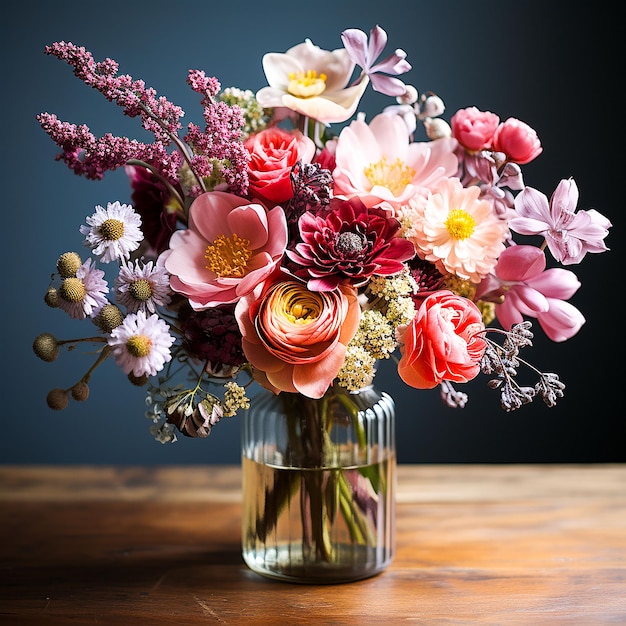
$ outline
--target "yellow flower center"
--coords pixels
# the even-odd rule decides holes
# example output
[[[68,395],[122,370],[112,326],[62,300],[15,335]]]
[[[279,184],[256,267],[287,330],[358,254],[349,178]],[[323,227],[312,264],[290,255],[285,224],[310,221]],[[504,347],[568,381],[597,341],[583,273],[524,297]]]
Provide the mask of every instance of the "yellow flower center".
[[[252,252],[249,247],[250,241],[233,233],[232,236],[221,235],[214,240],[212,244],[208,245],[205,252],[205,257],[208,262],[206,267],[220,277],[226,277],[239,278],[244,277],[247,264],[252,255]]]
[[[152,347],[152,342],[150,338],[144,335],[133,335],[126,342],[126,346],[129,353],[134,357],[144,357],[149,355]]]
[[[475,219],[463,209],[454,209],[449,212],[445,225],[451,237],[460,240],[466,239],[472,235],[475,229],[476,223]]]
[[[400,158],[396,159],[393,163],[388,163],[385,156],[380,161],[370,164],[363,172],[372,186],[382,186],[387,188],[395,196],[399,195],[413,179],[415,175],[415,171],[404,163]]]
[[[87,291],[81,279],[73,277],[71,277],[64,280],[59,289],[59,295],[66,301],[75,303],[80,302],[85,298]]]
[[[287,89],[288,93],[294,96],[302,98],[308,98],[317,96],[324,92],[326,88],[327,75],[323,73],[318,74],[316,70],[308,70],[305,72],[292,72],[288,74],[289,81]]]
[[[119,220],[110,218],[104,221],[99,228],[99,233],[103,238],[111,241],[115,240],[119,240],[124,234],[124,223]]]
[[[301,285],[297,283],[285,283],[273,294],[270,305],[275,314],[285,318],[290,322],[294,324],[301,325],[307,324],[317,319],[322,309],[322,303],[318,294],[308,291]]]
[[[137,300],[145,302],[145,301],[149,300],[153,293],[151,284],[148,280],[144,279],[140,279],[135,281],[129,286],[129,290],[133,298]]]

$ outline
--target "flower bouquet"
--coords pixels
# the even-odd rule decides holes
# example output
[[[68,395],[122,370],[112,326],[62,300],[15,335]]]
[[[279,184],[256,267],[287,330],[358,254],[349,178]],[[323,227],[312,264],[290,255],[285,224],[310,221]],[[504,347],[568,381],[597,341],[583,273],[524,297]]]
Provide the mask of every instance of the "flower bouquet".
[[[388,34],[377,25],[367,34],[355,28],[341,32],[342,47],[324,51],[308,39],[284,52],[268,52],[261,61],[268,84],[256,93],[234,87],[223,88],[217,78],[191,69],[186,82],[199,97],[204,120],[182,126],[182,109],[126,73],[110,58],[97,62],[85,48],[64,41],[51,44],[44,52],[68,63],[78,78],[137,119],[155,139],[150,143],[112,134],[96,137],[87,126],[61,121],[52,113],[40,113],[38,123],[62,151],[56,157],[78,175],[98,181],[108,172],[124,167],[130,184],[130,203],[114,201],[90,211],[79,231],[91,255],[86,259],[76,251],[61,253],[44,301],[73,318],[92,322],[92,336],[69,340],[44,332],[34,340],[34,352],[45,361],[55,361],[61,349],[89,341],[99,348],[95,361],[77,383],[48,392],[48,407],[59,410],[89,396],[89,380],[100,363],[111,356],[134,385],[145,386],[152,434],[160,443],[175,442],[178,434],[206,438],[221,419],[254,409],[253,385],[314,416],[325,434],[335,427],[333,412],[319,409],[372,386],[379,360],[395,359],[399,379],[415,390],[439,388],[445,404],[463,408],[469,397],[456,387],[484,374],[506,412],[515,410],[539,397],[552,407],[566,388],[556,373],[541,372],[519,354],[532,343],[532,318],[551,341],[562,342],[574,336],[586,321],[569,300],[581,285],[572,269],[589,253],[603,253],[611,222],[595,210],[578,210],[578,187],[573,179],[561,179],[550,197],[524,183],[522,168],[543,153],[538,133],[523,121],[469,106],[446,118],[443,99],[432,92],[421,93],[399,78],[412,69],[401,48],[384,57]],[[352,536],[368,542],[363,513],[386,481],[373,479],[359,490],[341,475],[316,500],[342,493],[324,515],[344,519]],[[339,444],[324,436],[308,440],[307,454],[318,465],[337,454]],[[264,493],[281,492],[273,517],[265,510],[261,532],[272,528],[295,492],[274,482]],[[370,120],[358,108],[369,87],[393,100]],[[358,438],[368,410],[349,403],[344,415]],[[321,529],[314,542],[329,561],[334,558]],[[529,385],[517,381],[521,367],[535,376]],[[358,490],[369,495],[358,512]]]

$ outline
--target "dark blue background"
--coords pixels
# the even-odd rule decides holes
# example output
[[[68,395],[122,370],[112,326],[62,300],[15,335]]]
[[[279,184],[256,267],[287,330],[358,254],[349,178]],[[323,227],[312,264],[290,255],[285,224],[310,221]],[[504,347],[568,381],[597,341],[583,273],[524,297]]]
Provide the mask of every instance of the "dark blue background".
[[[559,406],[548,410],[540,401],[511,414],[503,412],[483,376],[466,387],[471,399],[464,411],[446,409],[435,392],[417,392],[399,384],[392,363],[384,363],[376,382],[398,401],[397,435],[399,462],[553,462],[626,461],[626,430],[622,410],[624,359],[622,288],[624,198],[622,107],[616,91],[623,79],[623,51],[618,46],[616,18],[597,2],[560,10],[545,1],[515,2],[339,2],[126,2],[19,2],[2,22],[3,200],[3,384],[0,441],[0,463],[237,463],[239,459],[239,426],[237,419],[223,420],[207,440],[182,440],[166,447],[152,441],[144,415],[144,391],[130,386],[113,362],[106,362],[92,377],[90,400],[61,412],[48,411],[44,399],[49,388],[71,386],[92,362],[94,355],[64,354],[54,365],[41,362],[31,353],[34,336],[47,330],[62,338],[86,336],[92,328],[45,306],[42,299],[59,253],[81,247],[79,227],[97,204],[129,200],[128,185],[122,172],[108,174],[102,183],[84,180],[53,159],[58,150],[34,119],[41,110],[55,113],[63,120],[87,124],[97,136],[107,132],[142,137],[137,121],[122,117],[121,110],[75,78],[67,64],[43,54],[44,45],[63,39],[86,47],[99,60],[109,56],[120,62],[121,71],[141,79],[186,110],[186,121],[202,122],[198,98],[185,84],[188,68],[203,69],[226,85],[255,90],[265,85],[260,59],[266,51],[283,51],[308,37],[323,49],[341,47],[340,31],[351,26],[367,31],[377,23],[387,30],[391,47],[404,47],[414,68],[406,78],[421,92],[432,90],[445,99],[447,120],[457,109],[471,105],[525,121],[538,131],[545,153],[524,169],[526,183],[550,195],[561,178],[574,177],[581,188],[580,209],[596,208],[614,222],[607,242],[612,252],[588,256],[576,271],[584,283],[572,301],[588,318],[579,335],[564,344],[549,343],[536,325],[536,349],[527,355],[541,368],[558,372],[569,387]],[[370,117],[390,100],[369,92],[362,104]]]

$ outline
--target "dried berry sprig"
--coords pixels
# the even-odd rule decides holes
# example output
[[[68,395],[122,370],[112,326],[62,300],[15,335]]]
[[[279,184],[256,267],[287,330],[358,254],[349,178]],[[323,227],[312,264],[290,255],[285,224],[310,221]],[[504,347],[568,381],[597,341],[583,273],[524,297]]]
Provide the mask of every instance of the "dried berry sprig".
[[[482,373],[496,376],[488,381],[489,388],[500,390],[502,408],[509,412],[533,401],[536,396],[540,396],[548,407],[553,407],[558,399],[564,396],[565,385],[556,373],[543,373],[526,360],[519,358],[519,352],[521,348],[532,345],[533,334],[531,330],[532,324],[529,320],[512,326],[510,331],[493,328],[488,328],[484,330],[487,346],[481,362],[481,369]],[[539,379],[534,386],[520,386],[515,379],[520,364],[535,372]],[[501,345],[486,336],[487,333],[496,333],[504,335],[505,339]]]

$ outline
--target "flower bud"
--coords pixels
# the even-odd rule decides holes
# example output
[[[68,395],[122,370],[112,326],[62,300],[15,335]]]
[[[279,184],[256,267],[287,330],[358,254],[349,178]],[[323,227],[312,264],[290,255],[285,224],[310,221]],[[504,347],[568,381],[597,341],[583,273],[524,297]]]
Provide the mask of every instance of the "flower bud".
[[[423,122],[428,137],[432,140],[451,136],[451,129],[448,123],[444,120],[440,118],[426,118]]]
[[[443,114],[445,110],[445,106],[442,99],[435,95],[429,95],[425,100],[422,106],[420,116],[419,114],[420,119],[427,117],[437,117]]]
[[[404,94],[396,98],[396,102],[401,105],[411,105],[418,101],[418,94],[417,90],[414,86],[410,85],[405,85],[406,89]]]

